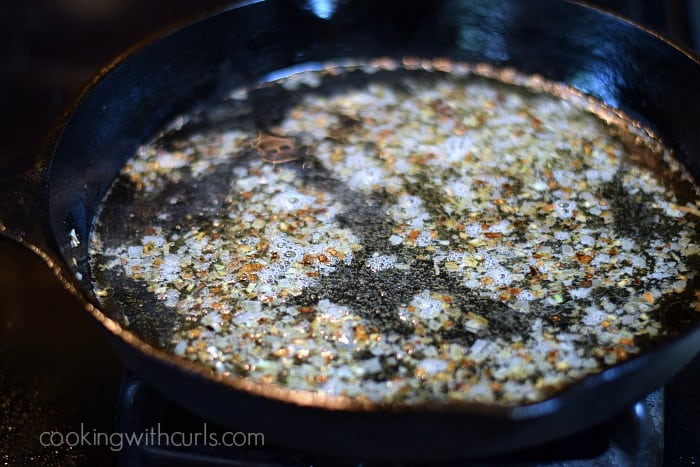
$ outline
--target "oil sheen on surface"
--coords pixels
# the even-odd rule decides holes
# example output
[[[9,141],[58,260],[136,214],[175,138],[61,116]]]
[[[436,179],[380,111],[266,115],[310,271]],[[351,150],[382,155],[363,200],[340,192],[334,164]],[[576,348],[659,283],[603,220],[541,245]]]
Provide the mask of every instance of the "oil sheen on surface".
[[[698,191],[660,143],[616,113],[562,87],[516,73],[469,66],[405,67],[381,59],[377,64],[302,72],[233,93],[222,105],[180,119],[136,153],[110,191],[93,232],[92,255],[96,293],[107,309],[120,310],[122,322],[145,335],[150,321],[169,324],[147,337],[173,352],[223,373],[271,384],[382,403],[460,400],[511,405],[542,400],[585,376],[622,361],[698,321]]]

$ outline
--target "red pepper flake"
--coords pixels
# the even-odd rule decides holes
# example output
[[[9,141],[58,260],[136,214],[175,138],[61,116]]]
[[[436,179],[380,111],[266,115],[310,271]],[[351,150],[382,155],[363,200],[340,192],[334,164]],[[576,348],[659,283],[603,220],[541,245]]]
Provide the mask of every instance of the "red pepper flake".
[[[528,112],[527,116],[532,126],[535,130],[539,130],[540,129],[542,125],[542,121],[533,115],[529,113]]]
[[[583,264],[588,264],[592,261],[593,257],[589,255],[579,252],[578,251],[575,255],[574,260]]]
[[[237,274],[237,279],[242,282],[253,282],[257,280],[257,274],[253,273],[244,273],[240,272],[238,273]],[[202,271],[205,275],[206,275],[206,271]]]
[[[246,273],[256,272],[262,270],[264,267],[264,265],[260,263],[245,263],[241,268],[241,272]]]
[[[618,360],[623,360],[627,359],[627,354],[626,350],[622,347],[616,347],[615,350],[616,356]]]
[[[313,378],[314,382],[317,384],[322,384],[327,382],[328,378],[328,376],[326,375],[315,375]]]
[[[476,365],[476,361],[472,359],[469,359],[463,358],[459,363],[460,366],[465,367],[475,367]]]
[[[492,239],[497,239],[502,237],[504,235],[500,232],[487,232],[484,234],[487,238]]]
[[[360,341],[364,341],[367,340],[368,336],[366,329],[363,325],[359,325],[354,328],[355,336],[356,340]]]
[[[319,254],[317,257],[318,261],[322,263],[327,263],[329,262],[329,258],[324,254]]]
[[[299,312],[302,313],[311,313],[313,310],[313,308],[308,306],[303,306],[299,308]]]
[[[415,241],[421,232],[418,230],[413,230],[409,233],[408,238],[408,240],[411,241]]]
[[[304,255],[303,260],[303,264],[308,265],[312,265],[315,263],[315,259],[316,259],[314,255],[308,253]]]

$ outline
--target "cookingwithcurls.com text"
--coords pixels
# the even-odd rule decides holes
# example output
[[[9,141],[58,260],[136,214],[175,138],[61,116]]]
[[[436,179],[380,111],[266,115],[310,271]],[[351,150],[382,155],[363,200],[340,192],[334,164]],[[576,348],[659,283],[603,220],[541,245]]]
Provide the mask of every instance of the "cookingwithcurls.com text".
[[[215,447],[219,446],[232,447],[260,447],[265,445],[264,433],[242,432],[231,432],[209,431],[207,423],[203,423],[202,430],[195,432],[172,431],[172,432],[162,431],[160,423],[141,432],[101,432],[94,429],[86,429],[82,422],[79,431],[62,432],[58,431],[44,431],[39,436],[39,443],[45,447],[57,447],[61,446],[78,447],[92,446],[107,447],[113,451],[118,451],[131,446],[192,447],[196,446]]]

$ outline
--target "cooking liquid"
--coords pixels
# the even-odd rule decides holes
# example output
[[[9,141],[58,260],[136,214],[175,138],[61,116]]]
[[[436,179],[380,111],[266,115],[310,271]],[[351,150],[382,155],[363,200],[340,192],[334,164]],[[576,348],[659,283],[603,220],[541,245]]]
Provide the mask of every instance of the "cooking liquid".
[[[95,292],[107,309],[126,310],[120,320],[175,353],[224,373],[282,386],[385,403],[458,400],[515,405],[544,399],[577,380],[622,361],[698,321],[698,188],[659,142],[619,114],[554,83],[481,67],[422,70],[364,65],[304,72],[231,93],[231,99],[211,111],[182,117],[133,156],[109,192],[91,238]]]

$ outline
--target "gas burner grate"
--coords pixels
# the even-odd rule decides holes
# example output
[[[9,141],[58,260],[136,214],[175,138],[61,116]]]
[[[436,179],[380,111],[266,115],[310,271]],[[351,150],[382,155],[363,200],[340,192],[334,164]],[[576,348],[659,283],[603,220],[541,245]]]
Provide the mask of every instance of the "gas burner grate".
[[[224,433],[234,431],[203,419],[170,401],[138,377],[126,371],[123,381],[117,415],[115,433],[144,434],[141,443],[125,444],[120,452],[119,464],[131,466],[162,465],[237,466],[270,467],[329,466],[337,467],[354,466],[372,467],[388,463],[368,462],[356,459],[338,459],[319,456],[267,443],[259,446],[243,446],[244,437],[237,442],[240,446],[213,446],[213,440],[221,441]],[[506,467],[558,467],[657,466],[662,464],[664,428],[663,389],[659,389],[608,421],[578,434],[502,457],[469,462],[475,467],[487,467],[495,465]],[[465,466],[465,460],[442,463],[448,466]],[[202,441],[193,446],[193,433],[200,433]],[[177,439],[172,436],[176,433],[184,434]],[[230,437],[229,445],[236,439]]]

